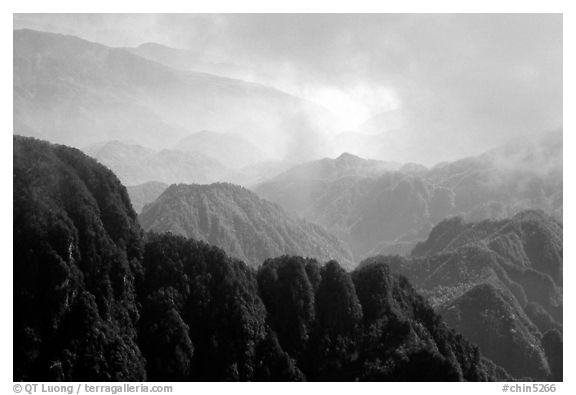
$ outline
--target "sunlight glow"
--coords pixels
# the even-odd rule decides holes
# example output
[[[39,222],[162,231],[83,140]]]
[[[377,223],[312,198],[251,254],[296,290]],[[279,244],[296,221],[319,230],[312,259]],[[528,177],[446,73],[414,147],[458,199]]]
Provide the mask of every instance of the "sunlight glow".
[[[343,131],[356,131],[361,125],[372,117],[381,112],[395,110],[401,108],[401,103],[395,92],[391,89],[379,87],[373,88],[362,85],[358,85],[346,90],[323,85],[321,86],[308,86],[303,88],[299,93],[300,96],[316,103],[326,108],[332,112],[336,123],[333,132],[337,134]]]

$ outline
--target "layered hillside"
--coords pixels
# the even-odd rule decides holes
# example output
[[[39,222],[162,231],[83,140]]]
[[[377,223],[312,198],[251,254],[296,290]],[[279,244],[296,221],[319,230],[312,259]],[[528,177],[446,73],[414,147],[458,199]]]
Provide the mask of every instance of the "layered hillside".
[[[529,377],[542,380],[561,376],[547,356],[543,339],[551,331],[562,331],[562,269],[563,263],[562,224],[550,216],[540,211],[527,211],[518,214],[510,219],[498,221],[488,220],[475,223],[467,223],[457,217],[444,220],[433,229],[428,239],[415,247],[410,258],[373,258],[364,263],[383,260],[408,277],[415,286],[445,318],[448,324],[478,344],[483,354],[506,369],[509,373],[518,378]]]
[[[479,222],[465,222],[456,217],[445,220],[435,227],[426,241],[418,244],[412,252],[412,256],[422,256],[458,250],[469,245],[484,245],[489,249],[504,258],[510,263],[517,267],[536,270],[550,277],[556,285],[562,286],[563,268],[563,227],[561,222],[541,211],[523,211],[508,219],[499,221],[491,220],[486,220]]]
[[[353,266],[350,253],[338,239],[324,230],[319,226],[290,215],[280,207],[260,198],[252,192],[242,187],[230,184],[217,183],[209,185],[172,185],[153,202],[145,207],[138,219],[145,230],[157,232],[169,232],[204,241],[222,248],[229,254],[255,266],[260,265],[265,259],[287,254],[311,257],[324,261],[335,258],[348,268]]]
[[[256,271],[237,259],[230,258],[220,249],[195,240],[168,234],[143,236],[125,189],[112,172],[77,150],[28,138],[14,137],[14,380],[112,381],[277,380],[508,380],[506,372],[483,358],[476,347],[450,329],[404,278],[391,273],[386,265],[373,263],[348,274],[335,260],[321,266],[316,260],[285,256],[267,261]],[[558,335],[546,337],[547,353],[558,349]]]
[[[533,141],[516,142],[479,156],[437,165],[432,170],[409,164],[398,169],[370,165],[367,161],[345,155],[333,160],[326,159],[297,167],[258,185],[254,189],[259,195],[320,224],[348,242],[357,260],[383,252],[408,252],[416,241],[424,240],[433,226],[447,216],[458,215],[474,221],[490,218],[504,219],[526,209],[541,209],[557,218],[562,217],[562,132],[558,131],[543,136]]]
[[[395,171],[383,171],[378,175],[357,173],[335,178],[303,178],[287,172],[257,186],[255,190],[259,195],[322,225],[349,243],[356,259],[369,256],[383,243],[395,243],[401,241],[413,241],[421,231],[425,233],[431,228],[431,217],[440,219],[444,215],[450,212],[449,204],[451,197],[449,191],[431,184],[419,175]]]

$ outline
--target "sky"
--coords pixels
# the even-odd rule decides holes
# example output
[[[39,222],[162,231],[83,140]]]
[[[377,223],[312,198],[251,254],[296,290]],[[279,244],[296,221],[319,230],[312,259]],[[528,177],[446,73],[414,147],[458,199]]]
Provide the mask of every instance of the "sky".
[[[232,64],[242,71],[242,78],[270,85],[322,105],[333,113],[338,125],[332,133],[354,132],[383,135],[396,142],[399,150],[411,151],[410,158],[420,158],[423,164],[475,154],[515,138],[545,132],[562,126],[562,16],[558,14],[86,14],[14,14],[14,28],[27,28],[74,35],[114,47],[136,46],[149,41],[198,53],[207,62]]]

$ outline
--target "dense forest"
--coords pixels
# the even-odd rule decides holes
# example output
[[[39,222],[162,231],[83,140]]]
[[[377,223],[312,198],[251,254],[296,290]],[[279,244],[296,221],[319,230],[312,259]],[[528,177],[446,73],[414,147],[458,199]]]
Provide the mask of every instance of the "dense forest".
[[[445,319],[447,323],[479,346],[483,354],[504,368],[515,377],[543,380],[551,377],[562,380],[562,353],[551,352],[549,340],[562,344],[562,323],[563,319],[562,280],[563,262],[562,223],[540,211],[524,211],[507,220],[488,220],[469,224],[458,217],[446,219],[435,227],[426,241],[418,244],[410,257],[372,257],[363,262],[361,266],[376,262],[387,263],[396,271],[404,274]]]
[[[478,381],[511,379],[505,370],[484,357],[476,346],[447,326],[426,300],[415,291],[406,277],[393,273],[386,262],[368,262],[349,273],[334,261],[323,263],[290,255],[267,260],[256,269],[203,242],[169,234],[143,234],[125,188],[112,172],[77,150],[28,138],[14,137],[14,380],[64,380],[87,381],[118,380],[417,380],[435,381],[460,380]],[[546,350],[555,351],[562,345],[557,330],[545,335],[542,341]]]

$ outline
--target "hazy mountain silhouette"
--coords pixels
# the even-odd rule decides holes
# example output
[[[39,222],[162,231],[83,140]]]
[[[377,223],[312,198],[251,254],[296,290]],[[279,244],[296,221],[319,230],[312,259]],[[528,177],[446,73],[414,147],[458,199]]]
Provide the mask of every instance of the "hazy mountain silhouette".
[[[202,55],[199,51],[195,51],[188,49],[179,49],[152,42],[148,42],[133,48],[124,48],[134,54],[144,58],[167,66],[172,68],[181,70],[206,73],[234,79],[246,80],[250,77],[257,77],[260,81],[266,85],[265,81],[261,81],[262,76],[259,72],[256,76],[253,70],[241,66],[237,64],[217,62],[211,62],[204,60]],[[247,80],[252,81],[252,79]]]
[[[322,225],[349,243],[356,259],[388,251],[408,251],[416,241],[424,239],[433,225],[450,215],[459,215],[471,220],[490,218],[506,218],[526,209],[542,209],[558,218],[562,217],[562,131],[557,131],[546,135],[534,142],[529,140],[514,143],[479,156],[437,165],[430,169],[410,164],[393,171],[378,168],[374,171],[366,171],[366,163],[359,159],[349,161],[352,165],[344,171],[338,171],[338,160],[325,159],[298,166],[258,185],[254,189],[259,195]]]
[[[355,176],[366,177],[377,176],[388,171],[397,170],[402,166],[398,163],[381,161],[370,159],[364,159],[348,153],[344,153],[334,159],[326,158],[297,165],[280,174],[272,180],[275,183],[279,182],[310,181],[320,180],[323,181],[329,181],[336,180],[342,177],[351,177]]]
[[[98,142],[111,140],[134,141],[146,146],[165,148],[171,147],[180,139],[192,132],[200,130],[215,130],[228,133],[241,133],[260,143],[281,142],[283,147],[294,154],[298,139],[314,135],[323,119],[330,116],[328,112],[311,103],[267,86],[202,73],[178,70],[143,58],[125,49],[108,47],[71,36],[27,30],[14,30],[14,129],[16,133],[39,137],[55,142],[82,147]]]
[[[243,176],[225,166],[217,160],[199,151],[191,151],[187,152],[171,149],[154,150],[135,144],[124,143],[119,141],[112,141],[101,144],[97,144],[84,148],[85,152],[114,171],[123,183],[127,185],[136,185],[152,181],[161,182],[167,184],[182,182],[191,183],[209,183],[217,181],[241,181]]]

